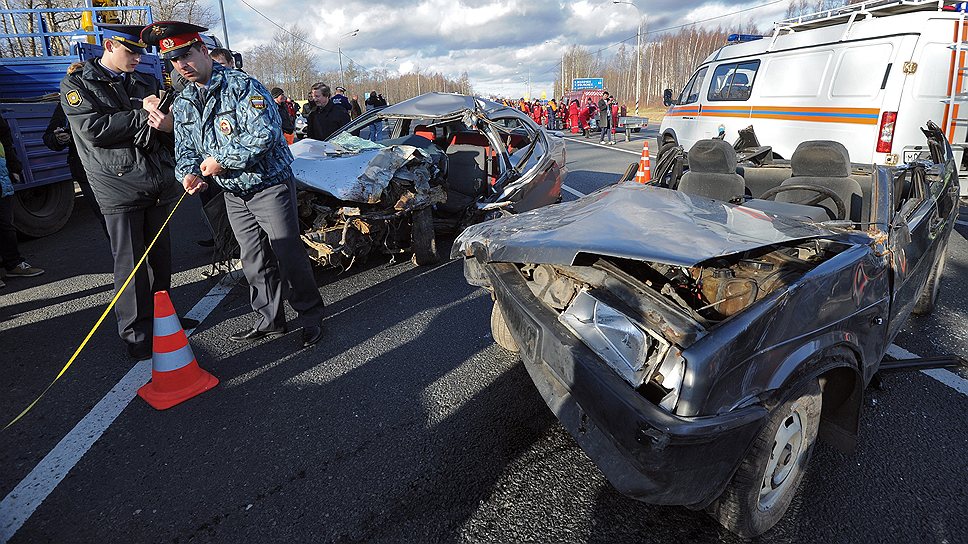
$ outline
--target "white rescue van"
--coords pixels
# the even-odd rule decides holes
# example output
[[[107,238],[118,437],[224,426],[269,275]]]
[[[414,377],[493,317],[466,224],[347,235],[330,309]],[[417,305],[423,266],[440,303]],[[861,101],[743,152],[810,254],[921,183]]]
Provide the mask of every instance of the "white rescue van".
[[[968,24],[964,2],[897,0],[860,3],[776,23],[773,35],[727,45],[712,53],[697,69],[676,100],[667,101],[668,110],[660,126],[661,143],[676,141],[688,151],[696,141],[724,134],[727,141],[735,141],[739,130],[752,125],[761,144],[771,146],[776,157],[790,159],[797,143],[808,140],[834,140],[846,145],[852,162],[892,165],[914,159],[923,148],[924,137],[920,130],[930,119],[941,127],[955,151],[961,173],[966,171],[964,159],[968,128],[968,108],[965,81],[968,77]],[[968,183],[961,183],[961,196],[968,196]]]

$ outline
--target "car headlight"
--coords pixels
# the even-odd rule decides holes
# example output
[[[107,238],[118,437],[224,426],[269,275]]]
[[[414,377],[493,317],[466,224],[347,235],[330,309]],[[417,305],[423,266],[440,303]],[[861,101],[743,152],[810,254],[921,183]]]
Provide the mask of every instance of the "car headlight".
[[[642,327],[623,313],[591,295],[587,289],[583,289],[559,317],[559,321],[570,330],[622,377],[634,387],[639,387],[646,379],[651,377],[657,365],[666,358],[670,345],[667,341],[657,334]]]
[[[670,353],[665,358],[652,378],[666,393],[659,402],[659,406],[671,412],[674,411],[679,398],[686,367],[686,361],[680,356],[676,354]]]

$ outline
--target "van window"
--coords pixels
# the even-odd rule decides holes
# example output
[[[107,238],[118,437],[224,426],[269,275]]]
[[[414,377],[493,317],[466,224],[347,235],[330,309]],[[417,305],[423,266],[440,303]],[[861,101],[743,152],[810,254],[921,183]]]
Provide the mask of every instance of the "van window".
[[[737,63],[725,64],[718,66],[713,74],[709,92],[707,97],[711,101],[744,101],[749,99],[755,76],[760,64],[759,60]]]
[[[686,85],[681,93],[677,102],[680,105],[693,103],[697,101],[704,85],[705,76],[707,72],[707,67],[703,67],[694,75]]]

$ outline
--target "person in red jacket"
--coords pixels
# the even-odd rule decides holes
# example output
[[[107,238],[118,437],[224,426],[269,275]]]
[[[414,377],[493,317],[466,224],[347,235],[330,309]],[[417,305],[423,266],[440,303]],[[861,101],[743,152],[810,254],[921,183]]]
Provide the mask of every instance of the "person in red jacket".
[[[568,128],[572,130],[573,133],[578,131],[574,129],[580,126],[580,117],[578,101],[576,100],[572,100],[568,107]]]
[[[593,114],[592,107],[590,100],[579,110],[579,126],[584,137],[588,138],[589,126],[589,120]]]

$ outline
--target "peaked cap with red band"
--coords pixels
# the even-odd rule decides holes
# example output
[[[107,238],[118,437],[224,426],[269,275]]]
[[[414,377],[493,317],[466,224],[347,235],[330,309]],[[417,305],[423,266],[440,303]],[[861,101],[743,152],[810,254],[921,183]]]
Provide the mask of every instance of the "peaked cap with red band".
[[[188,23],[176,21],[160,21],[146,26],[141,33],[141,40],[147,44],[159,46],[160,56],[164,59],[171,59],[179,56],[187,52],[186,48],[195,43],[202,43],[202,39],[199,33],[208,30],[207,28]]]

